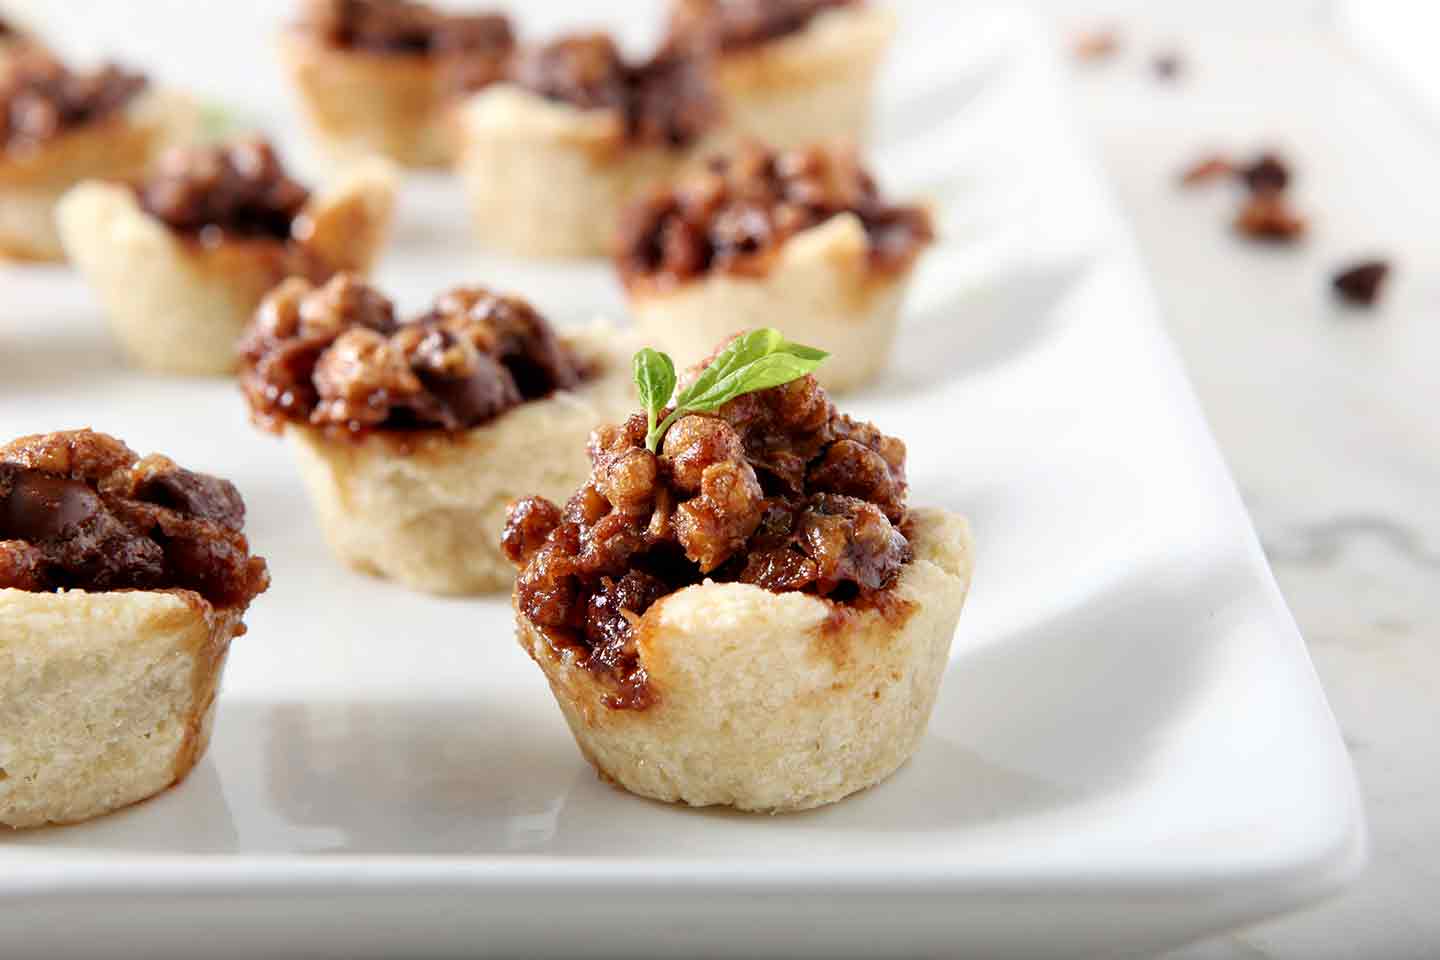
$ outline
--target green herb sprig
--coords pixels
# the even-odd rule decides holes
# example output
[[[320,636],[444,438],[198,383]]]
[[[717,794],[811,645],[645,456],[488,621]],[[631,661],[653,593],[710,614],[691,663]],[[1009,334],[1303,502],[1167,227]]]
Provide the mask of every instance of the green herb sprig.
[[[634,377],[648,420],[647,449],[656,452],[665,433],[676,420],[691,413],[712,413],[734,398],[785,384],[813,372],[830,355],[825,351],[787,341],[777,329],[763,328],[738,336],[702,371],[698,378],[675,397],[672,412],[661,420],[660,415],[669,404],[677,383],[675,368],[670,356],[647,347],[634,355]]]

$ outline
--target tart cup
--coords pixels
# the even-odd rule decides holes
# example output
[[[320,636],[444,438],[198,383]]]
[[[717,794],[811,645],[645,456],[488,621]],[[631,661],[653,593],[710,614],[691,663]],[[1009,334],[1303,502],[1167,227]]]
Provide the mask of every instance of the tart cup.
[[[37,593],[0,588],[0,824],[17,828],[84,821],[149,798],[184,779],[203,755],[210,739],[217,695],[231,639],[244,631],[241,608],[217,609],[199,595],[186,590]]]
[[[832,354],[814,375],[825,389],[837,392],[855,388],[876,377],[888,362],[913,264],[893,272],[878,272],[870,267],[868,238],[860,220],[854,213],[841,213],[786,240],[762,276],[713,273],[667,288],[643,280],[629,289],[630,308],[643,339],[674,356],[708,356],[716,346],[739,331],[769,326],[783,316],[787,337],[824,349]]]
[[[876,75],[896,28],[895,12],[877,4],[823,11],[798,33],[768,41],[754,48],[726,53],[719,60],[716,77],[727,103],[729,128],[738,138],[755,138],[779,148],[801,147],[816,142],[839,140],[863,143],[869,128]]]
[[[31,150],[17,155],[14,151],[0,152],[0,255],[26,260],[57,261],[66,256],[56,222],[56,207],[63,195],[78,182],[88,179],[129,179],[140,175],[165,147],[193,136],[198,122],[198,112],[193,103],[179,94],[163,91],[145,91],[122,112],[89,125],[69,130]]]
[[[590,464],[585,449],[590,432],[597,425],[622,419],[634,408],[628,343],[618,343],[614,332],[599,328],[564,339],[581,361],[596,368],[595,375],[576,389],[519,405],[489,423],[464,431],[375,432],[357,441],[333,437],[320,428],[289,423],[284,429],[330,547],[343,562],[362,572],[394,580],[414,590],[443,595],[469,595],[510,589],[515,569],[497,545],[509,501],[534,492],[562,500],[589,475]]]
[[[541,666],[582,754],[605,778],[640,796],[697,806],[726,805],[749,811],[780,812],[808,809],[830,803],[886,779],[914,753],[926,730],[970,580],[973,550],[966,521],[937,509],[911,511],[914,558],[882,601],[870,607],[842,607],[805,593],[773,593],[753,585],[705,582],[660,599],[636,625],[638,655],[654,699],[645,709],[617,709],[606,704],[611,690],[578,660],[574,648],[557,647],[522,614],[517,615],[519,643]]]
[[[294,85],[312,130],[331,157],[343,161],[365,154],[380,153],[407,167],[443,166],[452,159],[454,142],[441,84],[440,66],[434,58],[422,55],[389,55],[334,48],[297,29],[281,35],[280,58]]]
[[[466,190],[475,235],[484,246],[519,256],[578,257],[609,254],[615,226],[625,205],[651,184],[673,178],[701,148],[672,149],[628,142],[617,111],[582,109],[548,100],[510,84],[488,87],[459,106],[457,120],[461,144],[457,166]]]
[[[91,180],[76,187],[63,198],[57,216],[66,252],[96,291],[105,308],[113,332],[134,365],[157,372],[194,375],[219,375],[232,372],[237,365],[236,344],[266,291],[297,270],[326,276],[344,269],[364,274],[377,256],[390,222],[395,188],[393,171],[385,161],[373,160],[356,167],[332,189],[314,197],[301,216],[309,219],[309,232],[299,249],[282,241],[226,238],[211,248],[175,231],[142,209],[132,188],[119,184]]]

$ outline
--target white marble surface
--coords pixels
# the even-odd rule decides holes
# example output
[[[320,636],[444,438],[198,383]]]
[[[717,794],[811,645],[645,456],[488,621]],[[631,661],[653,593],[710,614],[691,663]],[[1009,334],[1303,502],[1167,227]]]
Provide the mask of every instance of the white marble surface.
[[[1113,62],[1076,69],[1076,96],[1093,127],[1147,259],[1169,323],[1215,431],[1241,486],[1282,586],[1305,635],[1354,757],[1365,795],[1372,833],[1373,866],[1353,891],[1316,909],[1175,952],[1164,960],[1440,957],[1440,769],[1440,695],[1440,348],[1440,252],[1434,228],[1440,221],[1440,125],[1306,4],[1248,19],[1238,9],[1159,21],[1142,10],[1120,11],[1125,49]],[[1226,189],[1180,192],[1175,172],[1206,147],[1250,149],[1276,143],[1294,158],[1300,177],[1297,200],[1313,218],[1313,233],[1301,248],[1277,250],[1246,247],[1226,229],[1235,201]],[[1326,281],[1335,263],[1374,251],[1394,257],[1397,271],[1380,310],[1350,313],[1332,305]],[[1187,66],[1179,84],[1158,84],[1148,70],[1152,53],[1172,47],[1182,52]],[[1072,26],[1088,22],[1065,8],[1057,19]]]

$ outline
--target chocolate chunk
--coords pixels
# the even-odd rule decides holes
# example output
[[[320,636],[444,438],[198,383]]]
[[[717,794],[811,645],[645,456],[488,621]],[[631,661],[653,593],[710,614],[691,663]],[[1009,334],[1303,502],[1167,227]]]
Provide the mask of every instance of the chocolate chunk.
[[[1264,152],[1249,163],[1241,166],[1236,171],[1252,192],[1277,192],[1285,190],[1293,179],[1290,167],[1278,154],[1271,152]]]
[[[513,377],[507,369],[491,356],[477,353],[468,370],[449,376],[422,376],[423,381],[439,402],[443,412],[438,419],[449,429],[463,429],[466,425],[485,422],[520,404],[523,399]]]
[[[1377,301],[1390,272],[1390,263],[1381,259],[1361,260],[1334,273],[1332,280],[1332,288],[1340,299],[1349,304],[1362,307],[1370,307]]]
[[[166,507],[187,516],[213,521],[228,529],[238,531],[244,527],[245,507],[240,493],[230,481],[172,466],[162,471],[147,475],[137,486],[135,492],[136,499]]]
[[[35,544],[47,543],[61,539],[67,531],[73,531],[105,510],[98,494],[83,482],[48,475],[34,471],[18,471],[9,485],[8,495],[0,503],[0,539],[28,541]]]

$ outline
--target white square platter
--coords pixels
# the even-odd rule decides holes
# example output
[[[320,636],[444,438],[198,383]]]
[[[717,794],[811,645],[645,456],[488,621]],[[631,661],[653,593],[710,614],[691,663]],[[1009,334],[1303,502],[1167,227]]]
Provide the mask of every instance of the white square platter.
[[[89,291],[64,268],[0,266],[0,437],[88,425],[236,481],[249,502],[251,540],[275,573],[233,649],[213,750],[187,783],[129,811],[83,826],[0,836],[0,955],[141,957],[522,955],[1107,956],[1149,952],[1306,903],[1340,888],[1365,862],[1363,818],[1347,756],[1295,626],[1160,322],[1137,256],[1066,100],[1058,55],[1033,19],[1010,11],[916,2],[901,5],[903,28],[885,87],[874,164],[891,192],[933,200],[943,223],[944,243],[922,266],[890,373],[842,405],[908,441],[913,501],[967,513],[977,533],[978,569],[928,740],[891,781],[827,810],[772,818],[663,807],[604,786],[578,756],[540,673],[515,644],[505,599],[433,600],[344,570],[328,556],[284,446],[250,427],[233,383],[144,377],[123,367]],[[283,5],[76,2],[41,8],[40,15],[183,81],[248,102],[289,136],[278,72],[264,50]],[[524,294],[566,326],[624,314],[617,284],[603,263],[536,264],[485,256],[469,247],[456,185],[432,175],[407,182],[397,233],[377,279],[410,310],[454,282],[481,282]],[[616,2],[599,12],[559,3],[524,4],[527,21],[641,22],[655,4]],[[158,35],[124,23],[164,12]]]

